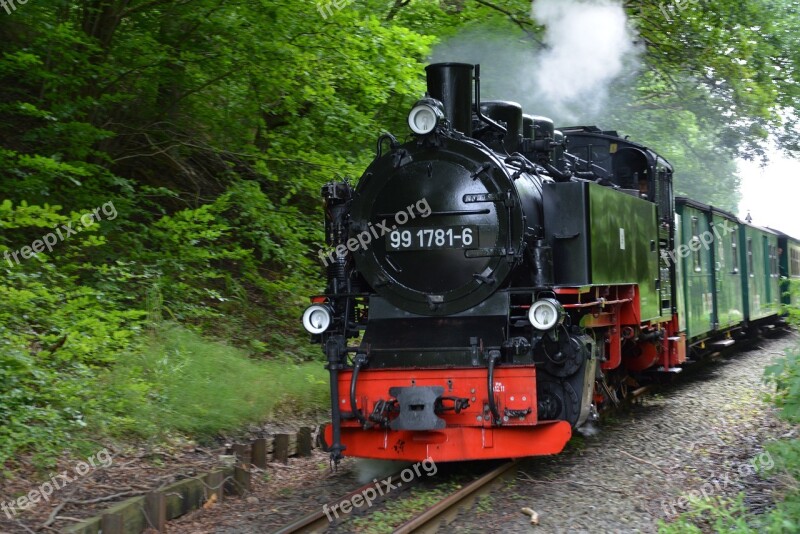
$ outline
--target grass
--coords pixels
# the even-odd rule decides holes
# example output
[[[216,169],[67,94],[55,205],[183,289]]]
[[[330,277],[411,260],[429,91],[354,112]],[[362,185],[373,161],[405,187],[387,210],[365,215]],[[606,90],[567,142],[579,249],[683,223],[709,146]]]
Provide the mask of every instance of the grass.
[[[238,430],[264,421],[284,410],[295,416],[320,411],[328,402],[327,375],[321,363],[298,364],[280,358],[268,361],[252,359],[246,351],[218,342],[207,340],[193,332],[176,325],[164,325],[151,334],[142,350],[118,362],[107,377],[107,387],[121,397],[116,405],[112,433],[123,434],[133,433],[146,438],[162,436],[169,433],[184,433],[200,439]]]
[[[415,487],[411,489],[408,496],[387,500],[382,510],[375,511],[366,516],[354,517],[347,525],[352,531],[365,534],[387,534],[393,532],[396,527],[433,506],[460,488],[456,483],[448,482],[432,487]]]
[[[688,499],[692,509],[677,516],[675,521],[671,523],[659,520],[658,530],[659,534],[700,534],[704,532],[754,534],[759,531],[753,529],[749,524],[751,517],[744,502],[744,496],[741,492],[733,499],[720,496],[715,496],[705,499],[692,497]]]

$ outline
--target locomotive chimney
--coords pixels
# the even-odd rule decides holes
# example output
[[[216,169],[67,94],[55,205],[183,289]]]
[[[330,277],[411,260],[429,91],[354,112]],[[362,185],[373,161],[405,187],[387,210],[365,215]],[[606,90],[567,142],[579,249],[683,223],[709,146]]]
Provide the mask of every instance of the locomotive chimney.
[[[472,132],[472,79],[473,65],[462,63],[439,63],[426,66],[427,90],[429,95],[443,103],[445,116],[455,130],[459,131],[469,136]]]

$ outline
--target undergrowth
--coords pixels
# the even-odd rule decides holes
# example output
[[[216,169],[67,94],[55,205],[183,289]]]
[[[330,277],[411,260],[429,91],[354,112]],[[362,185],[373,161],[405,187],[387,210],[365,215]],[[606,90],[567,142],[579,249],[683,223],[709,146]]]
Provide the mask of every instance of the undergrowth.
[[[107,389],[122,393],[112,406],[113,415],[107,432],[119,435],[137,435],[143,438],[158,438],[174,432],[186,433],[199,439],[210,438],[225,432],[230,432],[269,419],[278,409],[292,410],[292,416],[307,414],[323,408],[327,401],[327,383],[323,366],[315,362],[299,364],[287,358],[267,361],[253,359],[243,350],[222,343],[207,340],[195,333],[176,325],[166,325],[151,333],[140,351],[122,359],[103,380]]]
[[[301,259],[292,263],[282,256],[301,244],[263,240],[257,233],[273,223],[267,217],[270,200],[251,183],[237,182],[213,202],[196,209],[184,209],[167,216],[149,214],[150,221],[138,222],[144,212],[123,195],[107,201],[100,196],[89,196],[81,205],[113,207],[115,215],[81,228],[80,233],[58,243],[54,249],[15,261],[13,253],[59,228],[78,225],[87,213],[58,205],[0,202],[0,471],[7,477],[23,454],[39,467],[51,466],[65,453],[77,453],[107,437],[155,440],[168,433],[183,432],[188,439],[201,439],[267,420],[282,405],[291,406],[292,414],[314,410],[325,401],[319,348],[309,343],[296,317],[311,290],[306,283],[310,262]],[[271,261],[284,263],[291,276],[262,268]]]

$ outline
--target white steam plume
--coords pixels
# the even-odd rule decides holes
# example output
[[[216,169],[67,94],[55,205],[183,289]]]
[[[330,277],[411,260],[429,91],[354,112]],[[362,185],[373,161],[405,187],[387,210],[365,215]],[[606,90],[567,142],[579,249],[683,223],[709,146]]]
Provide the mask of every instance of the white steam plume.
[[[481,63],[482,99],[503,99],[521,102],[526,113],[549,116],[559,124],[569,123],[591,124],[599,121],[600,127],[608,116],[609,105],[623,102],[638,70],[641,48],[635,44],[637,34],[630,24],[619,0],[535,0],[530,11],[537,22],[545,27],[542,49],[527,38],[502,35],[485,30],[473,30],[465,32],[436,47],[432,60]]]
[[[638,50],[635,44],[636,35],[629,25],[625,11],[619,2],[607,0],[534,0],[531,15],[546,28],[544,42],[547,48],[537,54],[533,88],[537,99],[557,116],[574,115],[583,105],[590,114],[596,113],[608,97],[609,86],[624,73],[630,71],[638,61]]]

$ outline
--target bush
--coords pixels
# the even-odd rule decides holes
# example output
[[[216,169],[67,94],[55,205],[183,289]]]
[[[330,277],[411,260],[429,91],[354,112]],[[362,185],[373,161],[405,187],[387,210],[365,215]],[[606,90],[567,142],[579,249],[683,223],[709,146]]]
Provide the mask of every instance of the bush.
[[[291,410],[292,417],[323,409],[328,403],[324,366],[318,363],[296,364],[285,359],[262,361],[252,359],[242,350],[217,342],[207,341],[197,334],[177,325],[165,325],[150,334],[140,352],[120,360],[103,380],[106,389],[114,392],[109,409],[116,413],[110,431],[122,435],[132,433],[146,438],[160,437],[173,432],[187,433],[198,438],[209,438],[265,421],[282,406]]]
[[[20,453],[34,451],[42,465],[51,465],[64,449],[80,447],[82,436],[98,439],[110,434],[152,437],[162,432],[185,432],[202,438],[264,420],[290,397],[298,407],[313,409],[326,403],[322,364],[296,365],[319,351],[301,336],[297,318],[291,313],[311,290],[302,289],[300,277],[281,279],[260,274],[260,260],[267,260],[270,249],[287,244],[256,243],[252,231],[265,222],[254,215],[250,222],[240,213],[257,211],[253,205],[267,201],[256,194],[252,184],[230,192],[207,206],[166,216],[137,232],[116,232],[111,242],[104,235],[120,221],[104,220],[57,244],[57,254],[41,253],[18,263],[4,259],[3,251],[13,252],[59,226],[76,222],[81,213],[65,214],[60,206],[0,203],[0,227],[15,233],[0,235],[0,421],[0,467]],[[151,331],[146,327],[160,324],[164,316],[178,318],[189,324],[236,341],[269,361],[253,361],[243,350],[205,340],[197,333],[172,325]],[[286,304],[269,313],[250,304],[253,297]],[[136,239],[151,246],[145,251],[136,249]],[[270,346],[262,340],[281,340]]]

